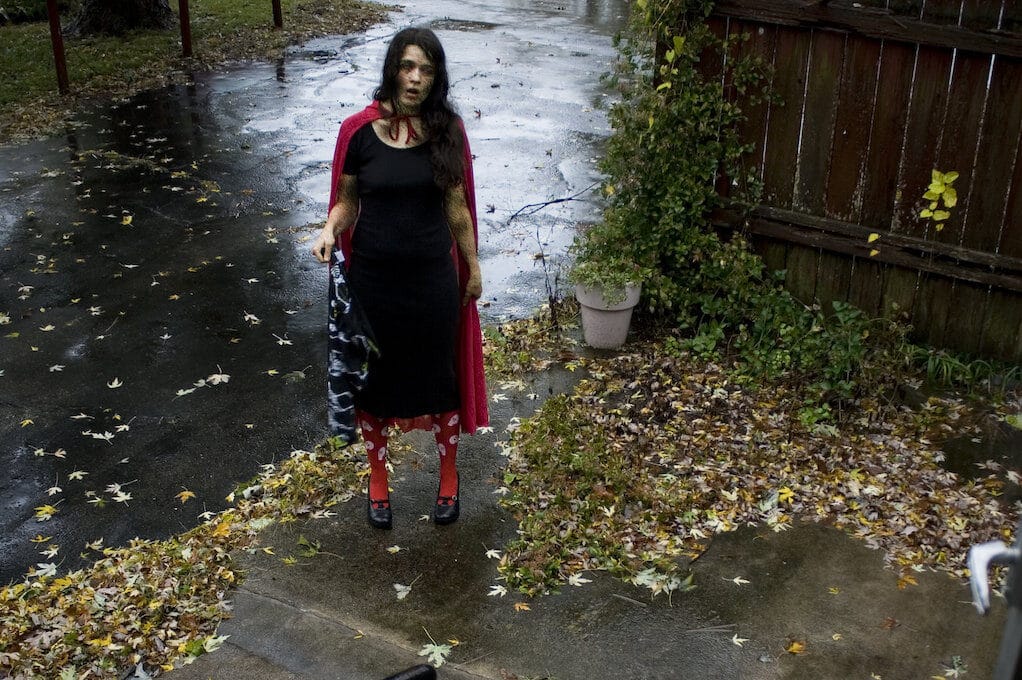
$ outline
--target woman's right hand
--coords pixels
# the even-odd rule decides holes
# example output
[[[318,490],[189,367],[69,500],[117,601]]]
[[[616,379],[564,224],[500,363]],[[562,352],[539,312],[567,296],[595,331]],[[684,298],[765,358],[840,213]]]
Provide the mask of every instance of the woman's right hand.
[[[331,252],[335,242],[332,229],[325,225],[314,242],[312,248],[312,252],[321,263],[329,263]]]

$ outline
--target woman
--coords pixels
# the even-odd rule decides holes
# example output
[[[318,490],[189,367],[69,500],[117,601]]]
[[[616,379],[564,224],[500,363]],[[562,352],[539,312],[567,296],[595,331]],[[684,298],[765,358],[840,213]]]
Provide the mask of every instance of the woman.
[[[449,83],[443,47],[430,29],[411,28],[400,31],[391,41],[384,62],[382,81],[366,109],[342,122],[335,152],[329,216],[312,249],[319,261],[327,263],[335,242],[344,254],[349,289],[367,317],[379,355],[369,356],[367,382],[355,396],[355,415],[370,459],[368,518],[375,528],[391,528],[392,520],[386,466],[387,438],[390,427],[432,429],[440,455],[440,482],[433,518],[437,524],[452,524],[461,513],[456,458],[459,432],[471,433],[488,423],[477,300],[482,290],[477,254],[477,233],[471,155],[462,123],[448,101]]]

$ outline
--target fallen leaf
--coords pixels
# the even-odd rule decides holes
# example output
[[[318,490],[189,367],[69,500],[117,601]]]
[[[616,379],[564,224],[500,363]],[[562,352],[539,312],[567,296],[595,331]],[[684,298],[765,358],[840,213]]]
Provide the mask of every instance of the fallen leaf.
[[[578,574],[574,574],[568,577],[568,583],[573,586],[580,587],[586,583],[590,583],[592,580],[585,578]]]
[[[897,585],[899,590],[903,590],[910,586],[917,586],[918,584],[916,578],[911,575],[906,574],[899,577]]]
[[[532,610],[529,604],[522,602],[516,602],[514,605],[514,610],[517,612],[528,611]]]
[[[180,501],[183,504],[192,498],[196,497],[196,493],[186,489],[179,493],[175,495]]]
[[[426,656],[429,663],[438,668],[444,664],[452,649],[451,645],[430,643],[425,645],[418,653],[419,656]]]
[[[804,654],[806,650],[806,646],[804,642],[796,640],[792,640],[789,644],[785,649],[785,651],[791,654],[795,655],[799,655]]]
[[[57,508],[49,504],[40,506],[34,508],[36,521],[47,521],[51,519],[53,515],[57,513]]]

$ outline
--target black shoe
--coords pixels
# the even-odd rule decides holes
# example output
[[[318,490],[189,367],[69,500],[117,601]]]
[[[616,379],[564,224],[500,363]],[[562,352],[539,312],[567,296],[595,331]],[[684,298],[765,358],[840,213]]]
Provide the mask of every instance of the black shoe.
[[[380,529],[392,529],[392,514],[389,499],[379,500],[375,500],[368,498],[367,510],[369,523],[374,527]]]
[[[460,512],[460,477],[459,475],[456,488],[456,494],[452,497],[438,495],[434,511],[434,522],[438,525],[445,525],[453,523],[459,518]]]

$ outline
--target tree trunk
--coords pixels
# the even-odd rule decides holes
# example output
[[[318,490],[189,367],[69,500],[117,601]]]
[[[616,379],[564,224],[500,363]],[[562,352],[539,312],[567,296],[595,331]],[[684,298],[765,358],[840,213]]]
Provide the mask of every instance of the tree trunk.
[[[83,0],[79,13],[65,30],[70,35],[78,36],[101,35],[110,35],[119,36],[130,30],[139,29],[171,29],[175,24],[175,16],[166,0]]]

